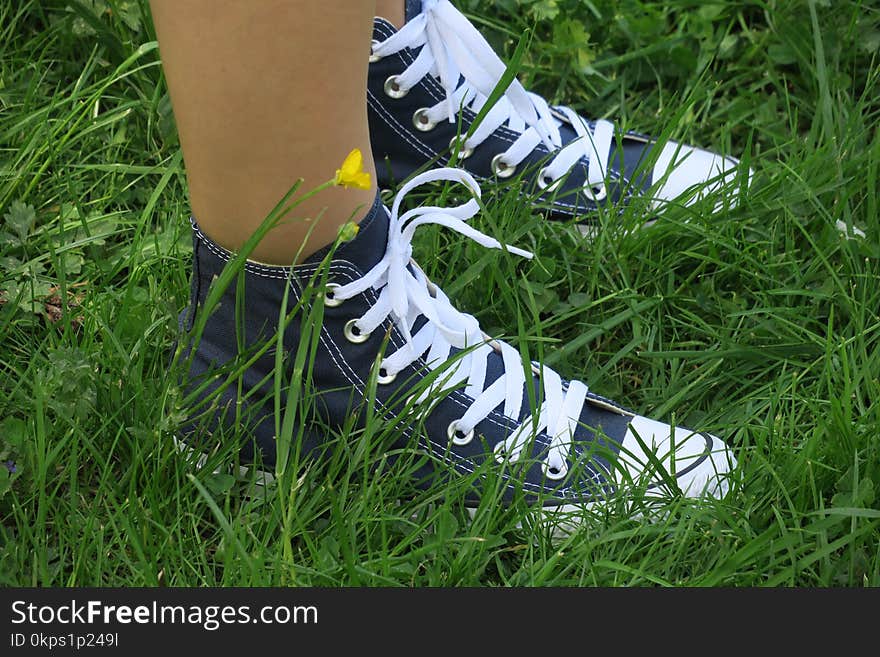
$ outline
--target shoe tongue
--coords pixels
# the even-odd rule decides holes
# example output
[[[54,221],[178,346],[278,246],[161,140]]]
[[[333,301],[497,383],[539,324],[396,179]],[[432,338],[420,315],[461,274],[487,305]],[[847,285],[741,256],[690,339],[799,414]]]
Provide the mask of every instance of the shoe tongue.
[[[352,239],[339,245],[334,254],[333,260],[344,260],[356,266],[362,274],[367,272],[380,262],[385,253],[387,244],[389,225],[389,216],[377,192],[375,201],[365,217],[359,222],[357,235]],[[331,248],[326,246],[308,258],[306,262],[315,263],[320,262]]]
[[[405,20],[409,21],[417,16],[422,12],[423,8],[422,0],[405,0]]]

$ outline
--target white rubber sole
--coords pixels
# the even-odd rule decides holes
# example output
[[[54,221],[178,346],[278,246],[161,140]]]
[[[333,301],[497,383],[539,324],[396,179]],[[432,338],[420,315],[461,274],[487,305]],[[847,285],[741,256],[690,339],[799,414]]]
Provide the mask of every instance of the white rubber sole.
[[[276,480],[273,473],[254,466],[237,466],[237,479],[251,482],[255,485],[261,487],[269,486],[274,484]],[[210,456],[194,449],[175,436],[171,438],[175,447],[195,470],[201,470],[206,469]],[[216,467],[212,470],[212,474],[223,474],[223,468]]]
[[[653,487],[643,491],[639,498],[627,498],[626,486],[612,494],[618,499],[599,499],[577,504],[563,504],[556,506],[529,507],[526,513],[527,517],[517,523],[516,528],[522,530],[528,528],[533,530],[540,529],[547,531],[552,539],[565,539],[587,525],[589,516],[594,515],[600,508],[609,504],[620,504],[622,499],[625,514],[633,519],[651,521],[661,520],[669,514],[664,512],[652,513],[644,508],[644,502],[653,499],[659,503],[667,496],[662,487]],[[237,466],[237,479],[247,482],[252,486],[246,493],[247,498],[265,495],[265,489],[274,485],[277,481],[273,473],[254,466]],[[204,470],[208,465],[210,456],[194,449],[176,437],[172,437],[175,447],[195,470]],[[473,522],[480,510],[479,507],[464,507],[470,519]],[[718,491],[712,489],[707,485],[704,491],[709,497],[718,498]],[[713,470],[711,474],[713,479],[730,473],[723,473]],[[211,474],[222,474],[224,469],[215,466]],[[637,481],[629,487],[635,489],[638,485]],[[711,477],[706,472],[706,481]],[[640,509],[634,510],[637,505]]]

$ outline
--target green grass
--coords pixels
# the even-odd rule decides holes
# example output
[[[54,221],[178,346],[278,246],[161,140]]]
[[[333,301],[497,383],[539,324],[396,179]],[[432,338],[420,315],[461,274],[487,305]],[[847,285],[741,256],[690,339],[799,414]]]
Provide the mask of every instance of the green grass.
[[[579,532],[558,543],[518,525],[522,509],[486,506],[469,522],[458,487],[424,494],[412,489],[402,464],[377,477],[368,475],[393,427],[372,425],[367,435],[343,435],[331,463],[299,467],[274,487],[253,490],[248,481],[194,467],[171,446],[178,396],[166,369],[188,283],[188,210],[183,166],[151,26],[142,1],[0,2],[0,585],[243,585],[568,586],[681,585],[879,586],[880,576],[880,118],[880,12],[869,2],[587,2],[539,0],[461,2],[498,48],[510,56],[526,27],[533,32],[520,64],[530,86],[591,116],[612,118],[634,129],[743,154],[757,172],[739,207],[712,215],[706,206],[669,210],[655,226],[638,230],[638,209],[602,219],[603,231],[588,243],[572,227],[544,222],[510,194],[489,194],[481,228],[539,255],[523,263],[438,231],[425,230],[415,248],[422,266],[462,308],[476,313],[488,332],[522,337],[556,369],[648,415],[711,431],[731,442],[741,463],[734,492],[719,503],[668,499],[661,521],[638,520],[616,503],[594,513]],[[211,463],[234,459],[234,435]],[[866,238],[846,238],[836,222],[865,231]]]

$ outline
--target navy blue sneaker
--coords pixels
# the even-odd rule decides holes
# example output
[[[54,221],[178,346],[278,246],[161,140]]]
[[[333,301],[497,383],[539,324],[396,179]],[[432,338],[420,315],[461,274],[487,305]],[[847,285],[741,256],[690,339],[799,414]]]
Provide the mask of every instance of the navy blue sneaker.
[[[733,206],[741,188],[740,175],[751,177],[752,171],[742,171],[737,159],[672,141],[660,144],[647,135],[621,131],[606,120],[587,120],[566,106],[552,106],[514,80],[474,130],[474,121],[503,75],[506,67],[475,27],[447,0],[409,1],[407,23],[399,30],[381,18],[375,18],[368,82],[368,103],[371,138],[380,186],[392,188],[417,171],[451,162],[471,172],[478,180],[522,181],[521,190],[551,217],[591,222],[598,207],[614,204],[619,208],[638,196],[644,199],[650,215],[669,202],[686,205],[711,194],[718,209],[728,196]]]
[[[277,457],[275,408],[273,389],[280,308],[287,292],[287,308],[295,310],[283,331],[284,365],[288,373],[301,342],[313,339],[314,352],[307,364],[314,394],[298,451],[305,457],[317,456],[344,427],[363,428],[368,414],[397,428],[394,450],[414,450],[428,457],[419,485],[437,485],[438,477],[475,476],[466,504],[477,507],[487,474],[503,484],[503,500],[525,497],[537,509],[580,512],[621,489],[637,484],[649,493],[672,492],[693,496],[720,496],[727,492],[735,458],[719,438],[645,418],[534,362],[524,362],[518,349],[484,334],[476,318],[458,310],[411,258],[413,233],[420,225],[442,225],[488,248],[505,248],[512,254],[531,258],[531,253],[502,244],[466,223],[480,208],[475,197],[456,207],[421,207],[402,212],[403,197],[419,184],[450,180],[462,183],[477,197],[481,192],[475,179],[460,169],[440,169],[416,176],[402,187],[390,210],[377,201],[354,238],[291,268],[247,262],[206,319],[201,341],[184,349],[192,356],[186,388],[202,401],[217,393],[197,422],[194,418],[181,432],[187,443],[205,451],[218,427],[238,422],[247,427],[242,457],[272,471]],[[191,305],[180,316],[185,334],[200,317],[212,286],[233,256],[204,235],[195,224]],[[236,361],[249,361],[240,378],[223,388],[229,377],[223,368]]]

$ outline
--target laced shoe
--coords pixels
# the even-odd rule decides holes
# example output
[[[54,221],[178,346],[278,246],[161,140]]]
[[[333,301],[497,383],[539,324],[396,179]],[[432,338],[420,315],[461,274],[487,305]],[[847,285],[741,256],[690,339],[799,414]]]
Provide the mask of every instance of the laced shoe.
[[[504,487],[500,497],[506,501],[523,497],[546,512],[581,511],[625,487],[639,486],[649,494],[679,490],[689,496],[721,496],[727,492],[735,458],[719,438],[645,418],[591,391],[582,381],[567,381],[550,368],[524,361],[518,349],[484,334],[476,318],[457,309],[412,259],[412,238],[419,226],[440,225],[484,246],[528,258],[530,252],[502,244],[467,223],[478,212],[480,188],[473,176],[459,169],[439,169],[415,176],[401,188],[389,210],[377,201],[354,239],[291,268],[248,262],[205,322],[200,342],[186,346],[191,363],[186,384],[203,400],[222,387],[217,371],[243,354],[249,364],[240,381],[221,390],[199,422],[193,420],[183,431],[186,441],[203,449],[218,424],[246,416],[250,440],[241,450],[244,460],[259,458],[264,469],[273,469],[276,458],[276,420],[272,388],[277,355],[271,350],[259,353],[259,344],[276,343],[281,305],[296,311],[283,331],[284,366],[290,373],[295,352],[313,330],[315,348],[308,364],[314,395],[308,427],[298,447],[303,456],[317,456],[327,445],[330,432],[364,428],[367,418],[396,424],[396,441],[389,449],[415,450],[430,457],[418,479],[427,487],[449,476],[475,476],[466,504],[479,505],[482,483],[489,474]],[[204,311],[213,279],[219,278],[233,254],[213,243],[195,224],[191,304],[181,315],[182,329],[189,329]],[[474,196],[456,207],[419,207],[403,212],[402,201],[419,184],[453,180],[466,186]],[[314,326],[306,311],[320,308],[320,326]],[[320,291],[309,298],[303,295],[310,289]]]
[[[514,79],[476,128],[474,123],[505,71],[505,65],[475,27],[447,0],[408,1],[406,23],[399,31],[383,18],[375,18],[368,81],[368,115],[379,184],[391,188],[417,171],[452,162],[481,180],[522,181],[522,191],[551,217],[591,222],[598,207],[614,204],[618,209],[638,196],[644,199],[650,215],[669,202],[686,205],[711,194],[717,210],[724,204],[726,194],[735,205],[740,167],[737,159],[673,141],[658,143],[648,135],[622,131],[606,120],[587,120],[567,106],[552,106],[538,94],[528,92]]]

